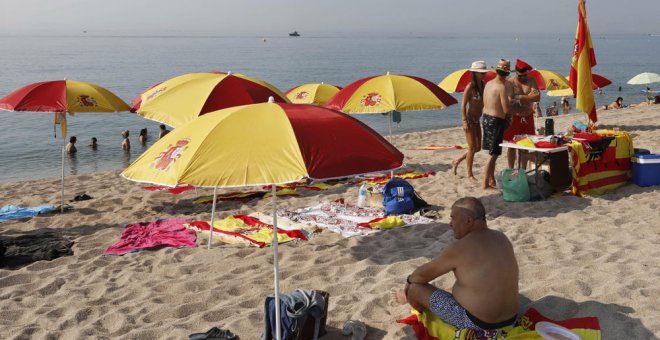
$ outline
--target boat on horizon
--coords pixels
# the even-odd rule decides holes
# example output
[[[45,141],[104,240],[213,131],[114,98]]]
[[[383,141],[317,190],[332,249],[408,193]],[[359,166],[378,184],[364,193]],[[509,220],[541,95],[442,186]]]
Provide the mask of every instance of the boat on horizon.
[[[289,33],[289,36],[294,37],[298,37],[301,35],[296,31]]]

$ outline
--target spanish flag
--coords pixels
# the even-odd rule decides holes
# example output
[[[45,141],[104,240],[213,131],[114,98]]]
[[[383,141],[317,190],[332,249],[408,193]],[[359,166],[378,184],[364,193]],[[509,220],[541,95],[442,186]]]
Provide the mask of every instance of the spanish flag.
[[[597,121],[596,107],[592,87],[592,75],[591,68],[596,65],[596,60],[591,39],[586,16],[585,0],[578,0],[578,20],[570,73],[569,80],[570,85],[576,99],[576,108],[581,111],[587,113],[592,123]]]

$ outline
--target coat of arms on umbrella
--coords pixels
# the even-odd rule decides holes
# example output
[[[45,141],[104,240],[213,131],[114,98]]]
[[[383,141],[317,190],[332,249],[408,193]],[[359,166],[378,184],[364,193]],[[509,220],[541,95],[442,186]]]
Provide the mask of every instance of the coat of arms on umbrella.
[[[190,143],[190,139],[182,139],[178,140],[174,146],[170,144],[167,149],[158,155],[154,160],[151,167],[155,167],[158,170],[168,171],[169,167],[180,158],[185,150],[188,149],[188,144]]]
[[[308,95],[309,93],[306,91],[300,91],[302,92],[298,92],[295,96],[295,99],[301,100],[305,99]]]
[[[371,92],[364,96],[361,100],[361,104],[364,106],[378,106],[381,101],[381,95],[375,92]]]
[[[77,100],[80,106],[89,107],[93,107],[97,106],[97,102],[96,101],[93,97],[85,95],[81,95],[77,97]]]

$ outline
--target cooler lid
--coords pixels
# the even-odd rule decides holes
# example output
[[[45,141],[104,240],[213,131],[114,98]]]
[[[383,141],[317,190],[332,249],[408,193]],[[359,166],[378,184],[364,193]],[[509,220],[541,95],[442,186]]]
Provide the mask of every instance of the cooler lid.
[[[631,161],[636,163],[643,164],[660,164],[660,154],[635,154],[631,159]]]

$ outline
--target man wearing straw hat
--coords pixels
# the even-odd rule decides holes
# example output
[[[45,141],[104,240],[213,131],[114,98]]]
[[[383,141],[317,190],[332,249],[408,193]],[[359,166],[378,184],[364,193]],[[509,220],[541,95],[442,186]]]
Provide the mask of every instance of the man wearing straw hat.
[[[504,132],[509,124],[507,115],[511,109],[511,100],[513,96],[513,86],[507,78],[510,73],[510,61],[505,59],[500,59],[496,68],[497,77],[485,84],[483,99],[484,105],[482,122],[483,124],[483,140],[482,149],[488,151],[490,157],[486,165],[485,169],[483,189],[496,189],[494,172],[497,159],[502,152],[501,144],[503,140]]]

